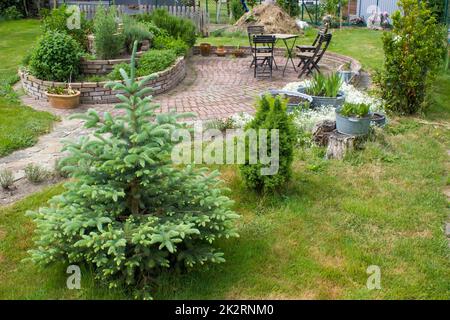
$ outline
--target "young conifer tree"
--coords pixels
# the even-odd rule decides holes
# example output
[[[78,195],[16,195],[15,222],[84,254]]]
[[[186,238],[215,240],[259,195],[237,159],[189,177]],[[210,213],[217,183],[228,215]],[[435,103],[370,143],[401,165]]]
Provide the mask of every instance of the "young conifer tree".
[[[68,142],[64,148],[70,153],[63,161],[63,170],[68,171],[72,179],[65,186],[65,192],[52,198],[47,207],[28,213],[36,223],[35,239],[37,248],[30,251],[32,261],[43,264],[61,261],[92,265],[99,279],[109,282],[110,287],[125,285],[136,290],[137,297],[151,297],[149,286],[161,270],[176,267],[189,268],[210,262],[219,263],[224,261],[222,251],[214,249],[213,242],[217,239],[237,236],[234,222],[239,216],[231,210],[232,201],[224,195],[217,172],[210,173],[204,168],[174,166],[171,162],[171,150],[177,142],[172,141],[171,136],[174,131],[185,126],[176,120],[185,115],[154,113],[159,106],[151,103],[150,89],[144,86],[153,76],[135,81],[135,64],[136,42],[133,49],[130,76],[122,69],[123,83],[109,82],[106,87],[125,92],[116,96],[122,101],[115,108],[124,111],[123,115],[114,116],[106,111],[101,117],[94,109],[77,117],[84,119],[86,128],[94,128],[94,138],[81,137],[78,142]]]

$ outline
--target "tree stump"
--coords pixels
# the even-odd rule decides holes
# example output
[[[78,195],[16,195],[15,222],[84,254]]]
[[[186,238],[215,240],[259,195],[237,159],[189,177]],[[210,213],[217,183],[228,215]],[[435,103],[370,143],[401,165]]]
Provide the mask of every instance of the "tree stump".
[[[315,124],[312,130],[312,140],[318,145],[323,146],[327,146],[328,144],[329,137],[333,132],[336,128],[336,122],[332,120],[322,120]]]
[[[326,155],[326,159],[335,159],[342,160],[347,152],[354,149],[357,143],[359,137],[350,135],[342,134],[335,130],[328,136],[328,145]]]

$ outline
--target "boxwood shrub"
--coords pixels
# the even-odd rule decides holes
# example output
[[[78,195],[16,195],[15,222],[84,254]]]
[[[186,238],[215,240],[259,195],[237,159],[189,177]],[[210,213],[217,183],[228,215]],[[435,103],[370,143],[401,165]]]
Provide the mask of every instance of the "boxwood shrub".
[[[58,31],[48,31],[39,39],[38,43],[31,56],[29,67],[32,74],[40,79],[50,81],[68,81],[75,78],[79,74],[80,66],[80,61],[83,51],[79,43],[66,33]]]

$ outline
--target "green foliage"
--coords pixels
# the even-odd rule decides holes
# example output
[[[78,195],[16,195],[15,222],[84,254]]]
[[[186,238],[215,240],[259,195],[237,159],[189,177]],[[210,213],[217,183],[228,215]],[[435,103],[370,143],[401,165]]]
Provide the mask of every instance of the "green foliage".
[[[145,24],[147,28],[148,31],[153,34],[154,37],[163,36],[169,36],[169,32],[167,30],[160,28],[153,23],[149,14],[140,14],[135,16],[135,19],[140,22]]]
[[[367,104],[361,103],[355,104],[357,103],[350,103],[346,102],[342,107],[339,112],[343,115],[347,117],[352,117],[350,116],[359,117],[364,117],[368,115],[370,110],[370,106]]]
[[[287,105],[287,101],[278,96],[274,97],[267,95],[259,99],[257,105],[257,111],[254,119],[248,123],[245,129],[255,129],[259,138],[260,133],[258,129],[266,129],[269,131],[267,136],[267,146],[269,157],[271,153],[270,138],[272,129],[277,129],[279,133],[279,164],[278,173],[271,175],[263,175],[260,169],[266,166],[260,163],[254,164],[249,164],[249,149],[246,153],[246,164],[240,166],[240,172],[246,186],[260,192],[268,192],[276,190],[282,186],[290,179],[292,172],[291,167],[293,159],[293,153],[296,136],[296,131],[292,119],[286,112]],[[248,140],[246,146],[248,149]],[[259,149],[262,146],[258,145]]]
[[[2,18],[5,20],[17,20],[23,18],[23,14],[15,7],[17,6],[11,6],[0,12],[0,18]]]
[[[159,50],[153,49],[143,54],[139,61],[137,72],[137,76],[146,76],[156,72],[161,71],[167,68],[173,64],[176,59],[176,53],[172,50]]]
[[[73,179],[65,185],[67,191],[49,201],[49,207],[28,213],[36,223],[36,249],[30,251],[32,261],[43,264],[61,261],[72,263],[86,263],[94,268],[98,278],[109,283],[110,288],[125,285],[135,292],[136,297],[151,298],[150,286],[161,271],[177,267],[190,268],[210,263],[224,262],[223,253],[213,248],[213,242],[220,238],[227,238],[237,236],[234,222],[239,216],[230,209],[233,202],[223,194],[223,190],[219,185],[218,172],[207,174],[207,169],[193,166],[174,166],[171,161],[171,153],[176,143],[171,138],[174,131],[186,127],[177,120],[193,114],[155,114],[158,105],[151,104],[150,88],[144,86],[152,77],[151,75],[136,83],[134,61],[137,43],[134,47],[130,75],[123,72],[124,83],[109,83],[106,87],[125,92],[116,96],[123,102],[115,107],[124,110],[123,114],[115,116],[106,111],[101,117],[94,109],[76,117],[86,120],[84,127],[94,129],[95,140],[85,136],[76,142],[66,144],[64,150],[70,151],[68,157],[63,160],[64,167]]]
[[[68,34],[78,42],[83,48],[83,49],[87,49],[87,43],[88,45],[87,36],[92,28],[91,24],[85,17],[84,13],[81,14],[80,19],[80,28],[69,29],[67,25],[67,19],[73,14],[68,11],[66,5],[63,5],[55,9],[46,11],[46,12],[43,16],[42,25],[44,32],[53,31],[57,31],[64,32]]]
[[[237,20],[245,13],[243,6],[240,0],[231,0],[230,7],[232,14],[234,19]]]
[[[149,15],[149,19],[158,27],[164,29],[168,32],[171,37],[182,39],[190,48],[194,45],[196,41],[196,28],[194,24],[191,20],[174,16],[169,14],[167,10],[161,8],[155,10]]]
[[[337,97],[339,91],[342,84],[342,79],[337,73],[333,73],[327,76],[320,73],[315,73],[308,88],[307,87],[306,91],[309,95],[318,96],[333,97]]]
[[[188,46],[183,40],[174,38],[169,36],[158,36],[153,39],[153,47],[156,49],[168,49],[173,50],[176,54],[178,56],[184,56],[186,55],[188,51]]]
[[[426,94],[437,71],[442,64],[445,53],[445,29],[437,23],[436,18],[423,2],[418,3],[414,0],[400,0],[399,5],[403,13],[395,12],[392,17],[393,25],[393,32],[385,32],[383,36],[383,46],[385,54],[385,61],[383,71],[377,75],[376,80],[381,89],[381,94],[387,103],[388,110],[401,114],[413,114],[425,109],[427,105]]]
[[[276,0],[276,3],[287,12],[290,16],[294,17],[298,15],[300,12],[299,2],[295,0]]]
[[[67,81],[71,78],[73,79],[79,74],[80,64],[80,60],[83,52],[78,42],[66,33],[58,31],[47,31],[39,40],[37,45],[32,54],[30,61],[30,67],[31,73],[39,79],[51,81]]]
[[[124,14],[123,19],[123,32],[125,39],[125,45],[129,53],[131,53],[133,47],[133,43],[136,41],[140,42],[144,40],[152,40],[153,34],[149,30],[147,25],[143,22],[139,22],[132,17]]]
[[[42,182],[49,178],[51,174],[48,170],[37,164],[35,164],[31,163],[26,166],[24,170],[26,179],[32,183],[37,184]]]
[[[8,169],[0,169],[0,185],[3,189],[7,190],[11,188],[13,186],[14,182],[14,175],[12,171]]]
[[[121,80],[122,78],[122,74],[121,76],[120,71],[121,69],[125,70],[126,73],[129,74],[131,70],[130,69],[130,65],[127,63],[121,63],[116,65],[115,65],[112,71],[108,74],[107,78],[111,80]]]
[[[95,48],[97,57],[101,59],[110,59],[118,56],[123,49],[125,39],[123,34],[118,32],[117,28],[118,26],[116,20],[117,16],[117,12],[114,6],[112,6],[108,9],[106,9],[102,6],[98,6],[94,20],[94,26],[93,26],[95,38]]]

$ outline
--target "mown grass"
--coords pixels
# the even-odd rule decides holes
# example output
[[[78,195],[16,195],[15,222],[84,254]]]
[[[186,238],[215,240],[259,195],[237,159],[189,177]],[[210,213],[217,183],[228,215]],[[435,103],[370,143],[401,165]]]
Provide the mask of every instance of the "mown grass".
[[[226,263],[185,274],[167,273],[158,278],[154,295],[155,299],[240,299],[247,298],[352,299],[450,299],[450,264],[448,243],[443,232],[444,223],[449,213],[446,200],[441,191],[446,183],[447,150],[450,142],[450,133],[444,126],[421,123],[431,121],[428,117],[416,118],[394,118],[376,140],[367,143],[364,150],[352,153],[343,161],[323,161],[323,149],[315,147],[298,151],[294,164],[294,176],[291,183],[279,193],[262,197],[245,189],[234,166],[220,167],[225,184],[232,190],[230,196],[236,201],[235,209],[243,216],[239,223],[240,238],[216,243],[225,251]],[[34,224],[24,214],[26,210],[42,206],[53,195],[62,191],[60,185],[19,202],[11,207],[0,209],[0,298],[49,299],[130,298],[125,292],[109,291],[94,281],[91,272],[85,269],[82,273],[82,290],[77,291],[65,289],[66,265],[62,264],[43,269],[28,262],[20,262],[32,244],[30,237]],[[450,114],[448,103],[449,90],[443,91],[450,83],[450,78],[446,75],[435,85],[434,92],[439,93],[432,115],[441,119],[440,123],[448,123]],[[368,290],[366,269],[370,264],[381,267],[381,290]]]
[[[6,21],[0,22],[0,133],[0,156],[4,156],[16,150],[34,145],[37,140],[39,135],[49,132],[56,118],[51,113],[33,110],[32,108],[21,105],[12,90],[11,85],[18,80],[17,75],[17,69],[25,55],[29,53],[37,38],[41,32],[40,25],[38,20],[18,20],[16,21]]]
[[[364,68],[370,70],[374,70],[382,67],[383,59],[383,53],[381,37],[382,31],[371,30],[364,28],[344,28],[331,30],[333,36],[329,50],[338,53],[354,57],[361,62]],[[215,45],[248,46],[248,37],[244,34],[235,32],[230,34],[226,32],[221,36],[212,36],[205,38],[197,38],[197,44],[205,42]],[[305,34],[300,36],[296,42],[299,45],[312,43],[316,35],[317,31],[313,28],[306,30]],[[284,47],[283,43],[279,41],[277,44],[278,47]]]

